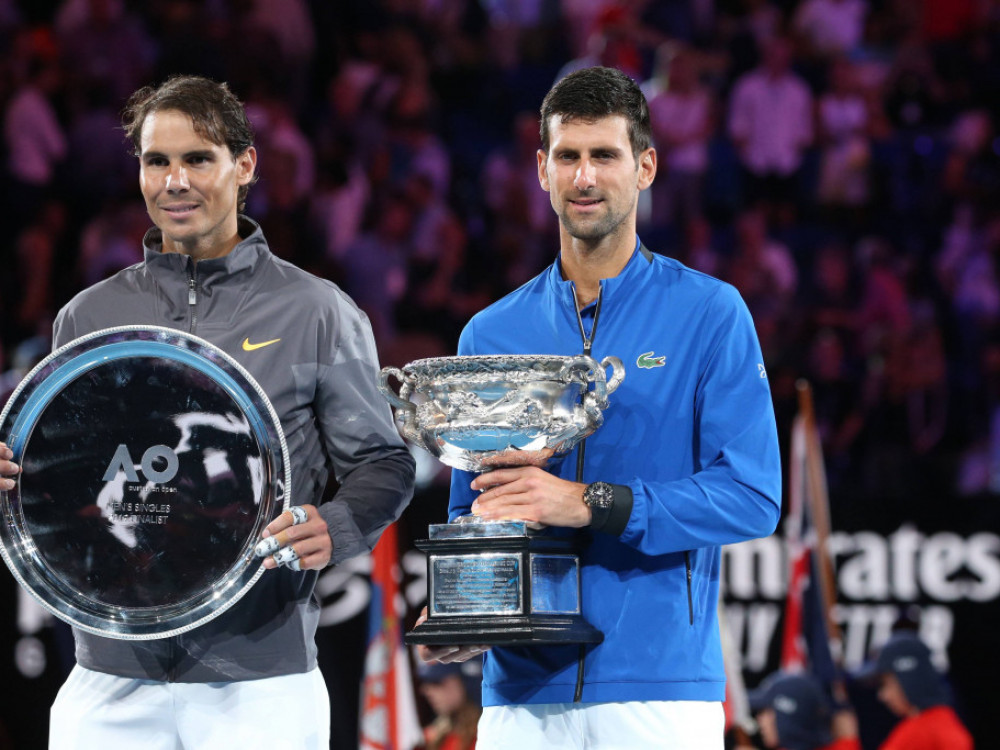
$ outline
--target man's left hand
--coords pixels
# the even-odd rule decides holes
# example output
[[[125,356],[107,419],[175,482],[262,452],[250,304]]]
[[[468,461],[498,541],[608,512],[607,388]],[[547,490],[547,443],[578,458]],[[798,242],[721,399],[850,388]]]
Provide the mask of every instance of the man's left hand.
[[[592,511],[583,501],[583,495],[586,485],[562,479],[536,467],[498,469],[481,474],[470,484],[473,490],[484,490],[470,508],[474,514],[488,520],[516,519],[534,522],[549,526],[582,527],[591,523]]]
[[[328,527],[326,523],[314,505],[301,505],[286,511],[268,525],[261,535],[262,540],[256,547],[257,556],[267,556],[263,564],[265,568],[271,569],[284,565],[294,570],[321,569],[328,564],[332,556],[333,546]]]

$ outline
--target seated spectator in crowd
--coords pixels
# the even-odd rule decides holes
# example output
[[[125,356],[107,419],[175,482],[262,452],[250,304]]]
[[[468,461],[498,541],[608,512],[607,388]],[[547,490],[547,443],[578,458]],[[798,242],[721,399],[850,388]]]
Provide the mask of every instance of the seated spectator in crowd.
[[[666,87],[649,100],[654,139],[665,174],[653,186],[653,222],[658,225],[690,221],[702,213],[704,176],[709,164],[708,143],[714,131],[714,116],[712,98],[707,90],[700,83],[692,51],[682,47],[673,47],[668,54]]]
[[[806,0],[797,6],[792,22],[796,32],[800,35],[807,51],[814,56],[825,57],[852,52],[859,44],[863,37],[868,7],[866,0]]]
[[[867,202],[869,195],[869,173],[871,146],[868,133],[869,117],[866,101],[856,87],[853,66],[845,59],[839,58],[830,65],[830,89],[820,97],[818,109],[818,134],[822,145],[821,168],[817,199],[820,203],[827,206],[860,207]]]
[[[50,196],[57,169],[67,153],[66,136],[57,116],[54,101],[63,80],[63,74],[56,62],[38,52],[29,62],[26,80],[12,92],[3,114],[4,148],[8,184],[5,206],[7,216],[12,223],[5,227],[5,231],[17,230],[36,217],[36,213]]]
[[[794,216],[793,207],[797,201],[798,179],[805,149],[813,142],[813,127],[812,97],[806,84],[791,68],[793,50],[790,40],[778,37],[765,43],[763,64],[737,79],[731,96],[729,115],[729,132],[745,170],[744,200],[749,204],[763,206],[784,224],[790,223]]]
[[[481,712],[481,667],[478,661],[469,661],[462,663],[428,663],[418,659],[418,679],[420,692],[428,702],[436,717],[430,725],[425,728],[425,750],[474,750],[477,736],[477,725]]]
[[[545,266],[549,250],[558,240],[550,219],[551,209],[548,196],[540,187],[537,174],[537,151],[540,145],[538,114],[532,111],[522,111],[514,117],[509,141],[489,154],[484,161],[479,180],[488,232],[496,252],[502,260],[501,271],[504,290],[516,288],[531,278]]]
[[[120,0],[67,0],[60,8],[55,24],[55,30],[70,85],[73,89],[88,88],[100,88],[118,107],[148,77],[157,49],[137,13]]]
[[[798,282],[798,270],[789,248],[771,236],[766,215],[760,210],[751,209],[743,212],[735,219],[736,245],[724,278],[738,288],[759,325],[758,314],[780,316],[788,312],[795,294]]]
[[[786,750],[861,750],[856,717],[850,709],[834,710],[821,685],[815,678],[807,675],[776,672],[768,677],[750,696],[751,709],[755,712],[763,745],[767,748]]]
[[[908,631],[900,631],[893,635],[882,648],[875,663],[868,669],[878,675],[879,683],[878,698],[901,720],[881,745],[879,750],[973,750],[973,740],[961,720],[949,705],[949,692],[941,675],[932,664],[930,650],[916,635]]]
[[[395,191],[385,198],[380,210],[371,220],[371,226],[350,245],[342,260],[346,284],[356,303],[369,317],[377,341],[388,344],[396,334],[395,315],[397,302],[405,296],[407,289],[407,260],[411,251],[411,237],[415,210],[401,191]]]

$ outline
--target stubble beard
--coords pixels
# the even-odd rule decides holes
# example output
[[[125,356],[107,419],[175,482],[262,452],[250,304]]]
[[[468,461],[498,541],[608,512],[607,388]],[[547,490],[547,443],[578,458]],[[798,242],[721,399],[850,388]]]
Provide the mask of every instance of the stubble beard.
[[[570,236],[576,239],[588,242],[600,241],[606,237],[615,233],[622,225],[627,217],[628,213],[616,214],[610,208],[599,217],[593,217],[589,219],[579,220],[571,218],[569,208],[564,208],[559,214],[560,222]]]

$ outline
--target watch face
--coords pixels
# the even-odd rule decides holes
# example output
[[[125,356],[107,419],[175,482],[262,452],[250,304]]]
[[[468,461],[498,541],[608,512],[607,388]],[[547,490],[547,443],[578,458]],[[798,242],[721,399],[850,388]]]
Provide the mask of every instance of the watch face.
[[[602,482],[597,482],[588,486],[584,496],[586,504],[593,508],[610,508],[613,502],[613,489],[609,484]]]
[[[99,331],[71,342],[49,356],[25,378],[0,414],[0,438],[7,440],[22,470],[12,491],[0,492],[0,553],[19,582],[51,613],[87,632],[118,639],[149,639],[178,634],[208,621],[236,602],[263,572],[253,549],[263,528],[289,504],[288,452],[277,416],[258,383],[234,360],[207,341],[162,327],[126,327]]]

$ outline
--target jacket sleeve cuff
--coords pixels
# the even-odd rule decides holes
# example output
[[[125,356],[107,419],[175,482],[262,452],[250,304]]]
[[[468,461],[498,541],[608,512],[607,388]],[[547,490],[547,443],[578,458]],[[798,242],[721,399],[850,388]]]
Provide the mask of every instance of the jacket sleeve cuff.
[[[626,485],[611,484],[613,491],[613,500],[611,508],[605,517],[600,521],[599,525],[590,525],[593,530],[619,537],[625,529],[631,516],[633,505],[633,493],[630,487]]]

